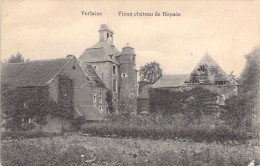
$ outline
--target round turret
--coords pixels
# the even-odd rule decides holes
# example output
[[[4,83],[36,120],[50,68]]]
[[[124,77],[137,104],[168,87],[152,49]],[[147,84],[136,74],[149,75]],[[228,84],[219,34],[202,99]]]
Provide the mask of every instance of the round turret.
[[[122,48],[122,52],[121,55],[123,55],[130,54],[135,55],[135,53],[134,48],[129,45],[129,44],[128,42],[126,46]]]
[[[129,44],[128,42],[126,46],[122,48],[122,51],[119,57],[119,63],[122,64],[131,64],[135,65],[135,52],[134,48],[129,45]]]

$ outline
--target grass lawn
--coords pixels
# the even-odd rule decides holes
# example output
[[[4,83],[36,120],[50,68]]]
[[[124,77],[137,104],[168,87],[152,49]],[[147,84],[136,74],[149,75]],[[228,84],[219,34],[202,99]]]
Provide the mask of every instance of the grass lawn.
[[[220,165],[235,166],[246,165],[254,159],[254,148],[248,144],[235,144],[229,145],[229,143],[224,144],[210,143],[198,143],[182,140],[157,140],[108,138],[92,137],[84,136],[76,133],[62,136],[39,138],[16,140],[2,140],[1,153],[2,166],[23,165],[33,165],[37,166],[46,165],[64,166],[69,165],[104,165],[111,166],[116,165],[120,166],[129,165],[138,165],[140,166],[151,165],[158,166],[156,165],[199,166],[222,166]]]

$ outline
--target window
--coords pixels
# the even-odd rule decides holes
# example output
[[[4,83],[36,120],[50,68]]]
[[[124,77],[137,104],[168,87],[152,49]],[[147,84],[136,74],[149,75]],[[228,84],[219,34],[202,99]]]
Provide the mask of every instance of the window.
[[[134,93],[130,93],[129,97],[132,98],[134,98]]]
[[[99,68],[95,65],[94,64],[93,68],[96,72],[98,69]]]
[[[116,83],[116,79],[111,80],[114,82],[112,82],[113,88],[113,92],[117,92],[116,88],[117,90]]]
[[[109,56],[111,60],[113,58],[113,54],[109,55]]]
[[[127,77],[127,74],[126,73],[122,73],[121,76],[122,77]]]
[[[93,102],[96,102],[96,92],[94,92],[93,95]]]
[[[99,98],[99,102],[102,103],[102,91],[100,91]]]
[[[104,73],[102,73],[102,81],[104,77]]]
[[[102,106],[99,106],[99,111],[102,112],[103,111]]]
[[[106,106],[105,111],[106,114],[109,114],[108,106]]]
[[[207,71],[207,68],[206,70],[207,66],[199,66],[198,71]]]
[[[71,68],[74,70],[77,68],[74,66]]]
[[[116,67],[117,66],[113,65],[113,74],[116,74]]]

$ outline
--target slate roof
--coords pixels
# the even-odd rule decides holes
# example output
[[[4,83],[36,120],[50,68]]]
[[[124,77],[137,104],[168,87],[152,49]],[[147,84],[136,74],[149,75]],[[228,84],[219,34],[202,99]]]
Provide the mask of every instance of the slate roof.
[[[102,112],[101,114],[98,109],[93,106],[87,105],[79,105],[81,106],[74,107],[76,113],[76,117],[81,116],[85,117],[87,121],[88,120],[94,121],[98,120],[102,120],[103,118]]]
[[[185,80],[188,76],[189,75],[183,74],[169,74],[167,75],[163,75],[163,77],[156,82],[152,87],[155,88],[166,88],[179,87],[183,85]]]
[[[86,76],[91,79],[90,82],[91,80],[91,85],[98,88],[106,88],[105,85],[101,79],[100,79],[95,71],[91,65],[85,65],[83,70]]]
[[[45,86],[47,82],[56,76],[59,72],[71,58],[60,58],[62,59],[42,60],[32,61],[20,63],[3,63],[1,67],[1,82],[4,83],[8,83],[9,85],[17,87],[18,86]]]
[[[149,89],[154,85],[152,84],[147,84],[149,85],[145,85],[142,89],[141,93],[139,94],[138,98],[143,99],[149,99],[150,98],[149,93]]]
[[[79,61],[84,62],[97,62],[108,61],[113,62],[117,64],[116,55],[117,57],[120,53],[116,47],[106,40],[101,40],[103,41],[100,41],[94,45],[86,49],[78,59]],[[110,55],[114,55],[113,56],[111,60]]]
[[[112,33],[113,34],[114,34],[113,30],[112,30],[108,27],[109,26],[105,24],[101,24],[99,31],[99,32],[102,31],[108,31]]]

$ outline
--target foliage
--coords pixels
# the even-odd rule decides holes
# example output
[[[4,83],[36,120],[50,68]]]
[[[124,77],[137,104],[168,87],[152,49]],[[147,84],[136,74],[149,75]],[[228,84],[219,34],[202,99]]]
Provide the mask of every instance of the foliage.
[[[4,115],[3,119],[7,119],[4,128],[14,130],[28,130],[32,129],[36,126],[28,121],[30,120],[37,123],[41,127],[47,123],[46,119],[48,114],[59,117],[64,118],[74,119],[73,100],[73,82],[67,78],[63,76],[58,76],[59,80],[59,99],[58,103],[55,102],[49,99],[48,86],[38,87],[20,87],[14,88],[4,83],[1,84],[1,103]]]
[[[147,63],[145,66],[141,66],[139,71],[140,79],[141,81],[145,81],[150,83],[154,83],[159,80],[162,77],[163,73],[162,75],[162,70],[159,63],[158,63],[154,61],[154,62]]]
[[[256,47],[252,52],[245,56],[247,60],[246,65],[240,77],[240,89],[237,97],[233,97],[229,99],[226,101],[226,105],[220,117],[235,128],[247,127],[249,129],[251,128],[252,122],[255,119],[252,119],[256,113],[256,107],[258,96],[260,80],[260,47]]]
[[[251,154],[253,150],[242,145],[229,146],[221,145],[214,143],[209,144],[205,143],[198,143],[179,141],[163,141],[143,140],[139,139],[135,140],[131,139],[118,139],[87,137],[75,134],[67,136],[48,138],[41,138],[18,140],[3,141],[1,145],[1,163],[3,166],[16,165],[24,165],[28,166],[37,165],[55,165],[60,166],[78,165],[82,166],[93,165],[110,165],[131,166],[135,165],[139,166],[162,165],[170,165],[197,166],[201,165],[210,166],[238,166],[247,165],[253,159],[247,154]]]
[[[210,128],[206,126],[197,125],[189,124],[189,122],[182,119],[182,121],[178,121],[178,119],[168,119],[162,118],[159,120],[155,117],[144,117],[131,115],[131,118],[125,119],[125,117],[121,115],[116,116],[118,117],[111,117],[114,119],[103,122],[88,124],[82,126],[82,132],[96,136],[107,137],[111,136],[116,137],[123,138],[121,137],[134,138],[159,139],[174,139],[179,138],[186,139],[190,139],[197,142],[207,141],[210,142],[214,141],[223,142],[233,140],[243,141],[249,138],[249,137],[244,130],[233,130],[226,126],[217,126],[214,128]]]
[[[58,103],[58,108],[54,113],[55,115],[60,117],[69,119],[74,118],[74,114],[73,101],[74,96],[73,81],[66,76],[62,75],[58,75],[58,85],[59,93],[58,98],[59,96]]]
[[[28,87],[12,88],[5,84],[2,84],[1,93],[1,103],[4,115],[4,117],[7,121],[6,125],[6,129],[19,130],[33,129],[32,128],[32,124],[28,124],[29,117],[31,120],[33,119],[41,125],[45,124],[46,120],[46,116],[52,109],[53,103],[49,102],[47,90],[47,87]],[[21,120],[24,119],[24,122]]]
[[[62,135],[64,133],[46,133],[39,130],[34,130],[36,131],[30,130],[32,131],[10,131],[2,132],[1,135],[1,140],[16,139],[34,138],[46,137],[50,137]]]
[[[7,61],[9,63],[18,63],[25,62],[24,58],[22,54],[18,52],[16,55],[12,55]],[[30,61],[28,60],[30,59],[26,59],[26,62]]]
[[[214,112],[214,106],[216,105],[217,95],[209,90],[201,88],[202,87],[197,87],[190,90],[178,91],[172,91],[164,89],[151,89],[149,90],[150,96],[150,110],[152,114],[160,114],[166,116],[171,116],[175,114],[180,113],[184,114],[189,121],[192,122],[199,118],[204,114],[210,114]]]
[[[114,113],[115,111],[113,105],[113,99],[112,92],[109,88],[106,92],[106,99],[105,99],[108,105],[108,109],[110,113]]]

